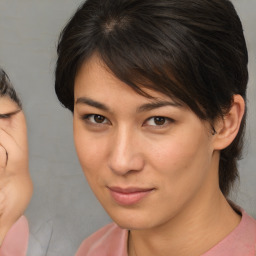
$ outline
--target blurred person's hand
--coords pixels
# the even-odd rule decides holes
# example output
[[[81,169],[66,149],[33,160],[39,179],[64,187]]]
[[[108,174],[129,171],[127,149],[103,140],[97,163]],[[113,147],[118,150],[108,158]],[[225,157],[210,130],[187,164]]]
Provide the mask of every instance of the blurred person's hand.
[[[28,152],[27,133],[25,117],[23,113],[17,105],[17,104],[7,97],[0,97],[0,245],[1,245],[7,232],[24,212],[32,196],[32,182],[29,174],[28,157]]]

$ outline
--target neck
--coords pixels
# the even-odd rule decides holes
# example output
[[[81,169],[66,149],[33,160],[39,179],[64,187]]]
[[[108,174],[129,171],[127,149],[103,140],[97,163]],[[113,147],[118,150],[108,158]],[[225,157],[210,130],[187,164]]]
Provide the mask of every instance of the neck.
[[[195,256],[200,255],[206,252],[229,234],[240,222],[240,217],[231,207],[219,189],[212,194],[200,195],[201,204],[197,204],[197,207],[192,203],[185,208],[180,214],[167,223],[149,230],[133,230],[130,232],[129,247],[129,256],[138,256],[145,255],[149,256],[157,255],[161,256],[168,255],[182,256],[193,255]]]

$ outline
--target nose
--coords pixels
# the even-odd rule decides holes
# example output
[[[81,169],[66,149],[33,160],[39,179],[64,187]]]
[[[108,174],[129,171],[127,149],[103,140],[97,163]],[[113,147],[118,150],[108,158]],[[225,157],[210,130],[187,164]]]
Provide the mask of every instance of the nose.
[[[113,137],[111,144],[111,149],[109,157],[108,165],[112,172],[113,172],[117,175],[125,175],[131,172],[137,172],[142,170],[144,166],[144,161],[143,154],[141,150],[140,143],[138,136],[136,136],[135,132],[128,131],[127,129],[120,129]]]

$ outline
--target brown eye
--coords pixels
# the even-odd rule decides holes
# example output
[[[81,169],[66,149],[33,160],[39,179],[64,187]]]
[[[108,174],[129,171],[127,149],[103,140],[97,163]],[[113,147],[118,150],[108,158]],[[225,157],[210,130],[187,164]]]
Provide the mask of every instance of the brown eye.
[[[81,118],[82,120],[88,122],[86,123],[95,124],[108,124],[109,122],[109,120],[105,117],[101,115],[95,114],[87,114],[89,115],[85,115],[81,116]]]
[[[153,127],[158,128],[163,128],[169,125],[174,122],[176,122],[172,119],[167,117],[159,116],[153,116],[155,117],[148,118],[144,124],[144,125]]]
[[[162,117],[154,117],[154,123],[157,125],[164,125],[166,121],[166,118]]]
[[[94,115],[94,121],[97,123],[104,123],[105,119],[106,118],[100,115]]]

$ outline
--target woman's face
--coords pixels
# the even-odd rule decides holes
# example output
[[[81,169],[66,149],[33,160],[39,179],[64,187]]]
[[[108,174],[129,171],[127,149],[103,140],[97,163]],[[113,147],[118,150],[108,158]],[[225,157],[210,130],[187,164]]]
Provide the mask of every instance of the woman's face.
[[[141,96],[106,70],[103,63],[95,56],[81,67],[75,81],[74,136],[76,149],[84,173],[90,186],[98,199],[113,220],[122,227],[130,229],[142,229],[155,227],[164,224],[185,213],[189,214],[202,206],[218,188],[218,156],[213,148],[213,137],[210,127],[207,122],[202,122],[191,110],[184,106],[177,104],[167,96],[155,91],[144,90],[155,99],[151,99]]]

